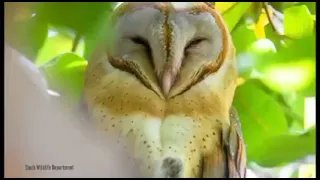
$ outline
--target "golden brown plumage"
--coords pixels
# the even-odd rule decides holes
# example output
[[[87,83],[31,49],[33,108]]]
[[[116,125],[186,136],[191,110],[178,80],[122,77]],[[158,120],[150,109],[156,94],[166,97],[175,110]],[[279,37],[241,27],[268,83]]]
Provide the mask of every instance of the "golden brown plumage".
[[[117,8],[112,19],[115,34],[112,47],[100,47],[89,62],[85,84],[84,96],[90,113],[99,129],[116,133],[120,136],[130,139],[133,156],[142,160],[142,171],[144,177],[245,177],[246,157],[239,121],[231,107],[236,85],[237,73],[235,61],[235,52],[229,31],[226,26],[221,15],[212,6],[205,3],[197,2],[182,6],[177,3],[158,3],[124,3]]]

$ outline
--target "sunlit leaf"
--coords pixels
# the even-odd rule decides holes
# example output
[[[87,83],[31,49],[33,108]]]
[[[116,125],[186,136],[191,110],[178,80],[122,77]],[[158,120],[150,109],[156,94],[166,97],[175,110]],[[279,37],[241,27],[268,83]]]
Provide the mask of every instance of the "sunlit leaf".
[[[238,87],[235,94],[234,105],[239,112],[240,122],[241,120],[244,139],[247,146],[248,157],[252,160],[260,150],[253,147],[260,142],[269,137],[280,135],[286,133],[288,130],[287,122],[284,113],[281,108],[277,101],[276,101],[269,95],[264,91],[257,86],[252,81],[248,80],[242,85]]]
[[[306,5],[308,8],[311,14],[316,14],[316,2],[297,2],[296,5]]]
[[[59,31],[55,29],[50,28],[48,32],[48,36],[38,55],[36,62],[37,65],[41,65],[47,62],[57,56],[64,53],[71,52],[73,44],[74,38],[74,36],[59,33]],[[76,53],[81,56],[83,55],[84,47],[83,41],[78,45]]]
[[[88,62],[77,55],[73,53],[66,53],[54,58],[53,62],[49,62],[42,66],[41,65],[41,69],[46,76],[46,78],[49,83],[50,89],[58,91],[61,94],[67,99],[73,102],[79,102],[83,86],[85,71]]]
[[[219,12],[223,14],[223,13],[231,8],[233,7],[231,6],[233,6],[238,2],[215,2],[215,6]]]
[[[255,31],[254,31],[257,38],[262,39],[262,38],[266,38],[265,31],[265,29],[264,28],[268,21],[266,13],[261,13],[258,19],[256,24],[254,25],[255,29]]]
[[[251,52],[253,52],[257,54],[271,53],[275,53],[276,52],[276,48],[272,41],[271,41],[268,39],[260,39],[256,41],[249,46],[248,49]]]
[[[262,80],[271,88],[275,90],[281,90],[284,92],[298,91],[308,87],[312,82],[315,78],[315,61],[306,59],[307,60],[302,60],[295,62],[281,64],[277,64],[274,66],[269,66],[264,72],[264,77]]]
[[[232,31],[233,29],[239,21],[248,8],[250,7],[251,3],[249,2],[240,2],[242,3],[237,3],[229,9],[222,14],[225,21],[227,25],[229,30]]]
[[[309,93],[309,95],[314,95],[315,90],[314,86],[315,80],[315,36],[308,36],[308,37],[295,41],[286,48],[282,48],[276,53],[267,53],[259,57],[260,62],[257,64],[257,68],[263,73],[266,74],[264,81],[273,89],[280,92],[289,92],[295,91]]]
[[[286,35],[293,38],[299,38],[308,35],[312,33],[314,29],[314,21],[312,16],[307,6],[303,5],[299,6],[295,6],[285,9],[284,14],[284,25],[285,35]]]

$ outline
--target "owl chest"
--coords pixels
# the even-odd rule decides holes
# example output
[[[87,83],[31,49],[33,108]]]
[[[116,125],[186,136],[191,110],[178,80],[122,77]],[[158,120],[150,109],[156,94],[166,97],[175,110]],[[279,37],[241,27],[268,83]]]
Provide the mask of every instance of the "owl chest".
[[[214,151],[215,147],[219,146],[221,137],[221,130],[223,125],[228,124],[228,108],[223,98],[218,92],[202,91],[202,88],[197,88],[190,91],[169,101],[165,101],[156,96],[152,91],[143,88],[134,81],[128,81],[121,83],[117,83],[112,80],[114,78],[105,78],[98,86],[87,90],[87,99],[90,111],[98,129],[109,132],[117,136],[128,140],[126,146],[132,153],[132,157],[141,160],[141,167],[148,176],[152,176],[158,167],[160,162],[167,156],[174,157],[181,160],[188,171],[186,177],[190,177],[190,173],[195,174],[197,173],[195,168],[201,165],[200,158],[207,153]]]
[[[177,158],[184,162],[184,166],[189,166],[190,171],[187,173],[196,174],[196,170],[195,167],[201,167],[201,156],[211,152],[220,144],[222,125],[223,123],[218,116],[198,116],[198,118],[191,117],[187,115],[169,115],[164,118],[153,116],[147,113],[140,112],[138,113],[128,115],[124,113],[113,114],[105,107],[101,107],[95,109],[93,114],[97,127],[103,131],[111,132],[120,138],[124,138],[128,140],[125,147],[132,153],[132,157],[141,161],[141,167],[143,172],[149,176],[151,176],[155,172],[163,158],[168,156]]]

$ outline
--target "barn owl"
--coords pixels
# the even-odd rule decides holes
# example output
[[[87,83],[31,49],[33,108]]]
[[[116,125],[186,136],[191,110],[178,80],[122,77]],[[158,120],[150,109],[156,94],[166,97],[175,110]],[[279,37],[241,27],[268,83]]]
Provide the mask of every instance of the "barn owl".
[[[221,16],[211,4],[203,2],[178,3],[150,2],[140,3],[132,2],[122,4],[116,8],[111,18],[112,32],[111,45],[100,47],[89,62],[87,69],[84,91],[84,98],[90,114],[98,129],[102,131],[107,131],[128,140],[128,148],[132,152],[132,157],[141,160],[140,168],[144,177],[245,177],[246,165],[246,154],[239,121],[232,106],[233,97],[236,87],[237,72],[235,58],[235,51],[229,31]]]

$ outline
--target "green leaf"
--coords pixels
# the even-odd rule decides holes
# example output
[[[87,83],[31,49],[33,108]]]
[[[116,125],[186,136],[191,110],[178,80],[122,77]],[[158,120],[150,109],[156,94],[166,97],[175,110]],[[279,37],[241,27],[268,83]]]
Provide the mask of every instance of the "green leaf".
[[[233,42],[236,49],[236,54],[239,54],[246,51],[249,47],[253,43],[257,40],[257,38],[253,30],[248,27],[245,23],[242,23],[242,24],[236,27],[231,33]]]
[[[232,32],[232,38],[234,45],[236,49],[237,61],[237,65],[239,74],[242,78],[246,78],[250,77],[250,76],[252,69],[251,54],[249,54],[245,53],[250,45],[257,40],[253,30],[249,29],[247,25],[243,22],[242,24],[236,27]]]
[[[315,85],[315,37],[312,35],[294,41],[286,47],[279,48],[277,53],[272,52],[268,52],[260,54],[254,54],[256,55],[253,66],[259,73],[259,78],[272,89],[281,93],[299,92],[299,93],[303,92],[313,96],[315,92],[314,83]]]
[[[31,13],[26,15],[22,14],[23,19],[16,19],[13,17],[8,17],[5,28],[5,41],[9,44],[27,57],[30,61],[35,61],[36,57],[46,38],[48,29],[47,24],[40,19],[35,14],[35,16]]]
[[[242,126],[243,135],[245,142],[247,146],[247,151],[249,160],[256,160],[254,159],[261,150],[254,148],[256,144],[260,142],[269,137],[281,135],[287,132],[288,130],[287,122],[284,113],[281,108],[278,102],[258,86],[250,80],[247,80],[243,85],[239,86],[236,90],[234,101],[234,105],[238,111],[240,119]]]
[[[61,94],[68,100],[72,102],[78,102],[80,99],[84,81],[85,70],[87,66],[87,61],[83,59],[77,55],[73,53],[66,53],[57,57],[52,61],[42,66],[41,65],[41,69],[44,73],[51,89],[58,91]]]
[[[301,5],[299,6],[295,6],[285,9],[284,14],[284,29],[285,35],[286,35],[292,38],[299,38],[312,34],[314,30],[314,21],[312,16],[307,6],[305,5]]]
[[[252,4],[249,2],[242,2],[240,3],[238,2],[229,9],[225,11],[222,14],[223,17],[227,25],[230,32],[232,32],[233,28],[235,27],[246,11],[250,6]]]
[[[277,49],[281,48],[282,47],[284,46],[281,44],[281,40],[282,40],[280,36],[277,34],[278,33],[274,31],[270,23],[268,24],[264,27],[265,31],[266,38],[272,41],[276,48]]]
[[[316,154],[315,144],[316,138],[315,130],[315,126],[305,133],[300,135],[296,134],[285,134],[277,136],[270,137],[259,141],[258,143],[254,144],[252,148],[257,149],[258,153],[253,154],[254,156],[252,157],[256,163],[262,166],[267,167],[273,167],[278,166],[298,160],[308,155]]]
[[[215,7],[219,12],[223,14],[223,13],[231,8],[235,5],[236,5],[237,2],[215,2]]]
[[[276,64],[272,66],[267,67],[265,71],[264,72],[264,77],[262,78],[263,82],[273,89],[284,93],[289,92],[298,91],[303,89],[306,88],[308,89],[309,87],[315,79],[315,63],[316,62],[311,59],[305,59],[295,62],[279,64]]]
[[[84,58],[88,60],[89,61],[90,60],[89,58],[92,53],[98,44],[99,46],[101,42],[102,43],[108,43],[112,34],[110,27],[110,23],[109,19],[111,14],[111,12],[107,11],[105,11],[98,19],[96,24],[92,26],[90,30],[86,33],[84,37],[86,46],[85,47]]]
[[[287,93],[282,96],[284,101],[283,107],[286,114],[287,120],[288,118],[288,123],[290,128],[290,132],[300,132],[305,129],[304,128],[305,102],[305,98],[299,94],[297,93]]]
[[[306,5],[308,8],[311,14],[316,14],[316,2],[298,2],[297,5]]]
[[[246,12],[244,16],[245,16],[247,20],[248,18],[253,24],[257,23],[260,17],[260,15],[262,11],[262,3],[264,2],[254,2],[252,3],[251,4],[249,8]]]
[[[299,3],[300,2],[269,2],[270,5],[278,11],[283,12],[284,10],[285,9],[295,5]]]
[[[91,27],[95,25],[97,19],[106,11],[111,11],[115,5],[115,2],[68,2],[43,2],[37,4],[37,13],[41,18],[45,20],[49,23],[59,26],[66,27],[73,29],[77,33],[81,35],[85,34],[85,33],[91,29]]]
[[[74,35],[73,33],[67,34],[68,33],[63,33],[63,34],[59,32],[59,29],[55,29],[51,28],[50,27],[48,35],[42,48],[41,48],[37,57],[36,64],[38,65],[42,65],[46,63],[55,57],[59,55],[64,53],[71,52],[73,44]],[[84,43],[80,42],[76,51],[78,55],[82,56],[84,49]]]

